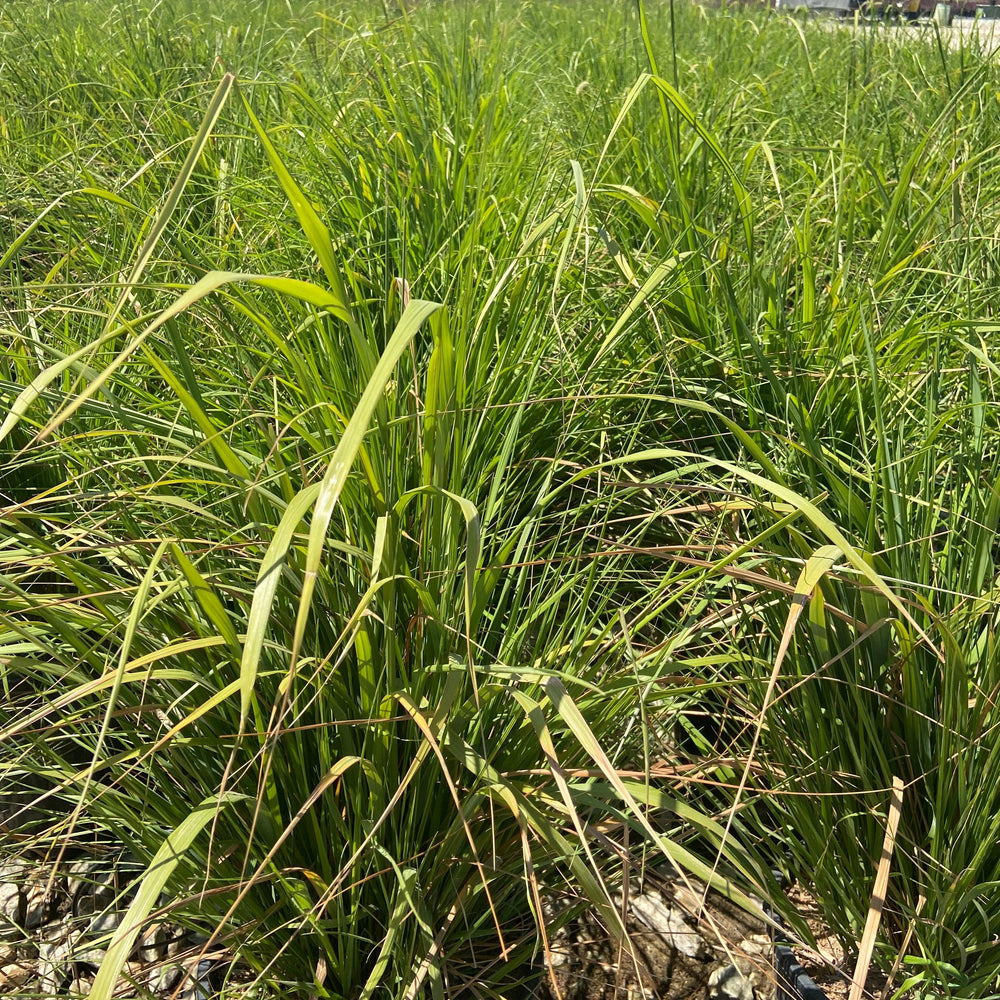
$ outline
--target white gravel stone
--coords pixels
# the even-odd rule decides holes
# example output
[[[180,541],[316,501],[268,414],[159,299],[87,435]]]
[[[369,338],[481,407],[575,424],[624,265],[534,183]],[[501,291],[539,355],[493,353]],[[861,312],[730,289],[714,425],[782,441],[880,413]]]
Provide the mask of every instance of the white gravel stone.
[[[149,988],[153,993],[172,994],[180,981],[184,970],[174,962],[155,969],[150,975]]]
[[[708,994],[709,1000],[754,1000],[754,990],[749,980],[743,976],[734,965],[723,965],[714,969],[709,978],[708,985]]]
[[[78,895],[92,887],[95,882],[100,882],[102,869],[106,867],[101,862],[92,860],[84,860],[75,862],[69,866],[67,878],[67,890],[70,897],[75,900]]]
[[[61,988],[71,972],[69,965],[73,948],[73,929],[64,922],[47,925],[44,929],[44,939],[39,944],[39,957],[37,965],[39,983],[43,991],[56,992]]]
[[[91,936],[97,936],[109,934],[116,930],[121,921],[121,914],[115,910],[109,910],[98,914],[89,922],[87,933]]]
[[[0,883],[12,883],[18,885],[22,884],[26,880],[28,876],[30,866],[22,861],[12,860],[0,863]]]
[[[707,952],[706,944],[700,934],[687,923],[683,914],[667,905],[660,893],[653,891],[634,896],[630,902],[634,915],[651,929],[659,934],[676,950],[688,957],[697,958],[704,956]]]
[[[24,963],[9,963],[0,968],[0,991],[8,992],[13,988],[25,985],[31,978],[34,971],[30,964]]]
[[[74,979],[68,989],[69,996],[89,997],[94,984],[94,977],[87,975],[81,975]]]
[[[208,977],[212,967],[212,962],[202,961],[198,963],[194,974],[189,980],[186,988],[181,995],[182,1000],[209,1000],[212,995],[212,989]]]
[[[546,959],[546,963],[549,968],[561,968],[569,962],[569,956],[567,952],[558,948],[550,948]]]
[[[120,859],[115,863],[91,860],[74,863],[54,879],[50,867],[20,861],[0,863],[0,1000],[6,996],[57,996],[86,997],[92,993],[95,970],[104,961],[112,935],[123,921],[130,890],[118,892],[124,869]],[[166,1000],[208,1000],[215,995],[209,976],[220,956],[213,953],[211,962],[197,959],[208,938],[166,921],[152,921],[144,928],[122,971],[117,990],[122,996],[151,995]]]
[[[83,883],[79,880],[72,880],[78,883],[75,892],[71,892],[71,896],[74,914],[79,917],[88,916],[106,911],[115,907],[116,893],[113,884],[95,882]]]
[[[74,950],[72,958],[74,962],[86,964],[99,967],[103,960],[106,954],[106,949],[98,947],[85,947]]]
[[[766,956],[770,954],[772,946],[771,940],[769,936],[764,934],[754,934],[743,940],[736,950],[750,957]]]
[[[18,884],[13,882],[2,882],[0,886],[0,919],[13,924],[20,925],[24,917],[24,902],[23,895]]]
[[[22,925],[25,929],[30,930],[40,927],[48,922],[52,909],[52,900],[48,894],[44,874],[40,873],[36,884],[29,886],[25,894],[25,902],[24,917]]]
[[[154,922],[142,930],[137,943],[137,953],[141,960],[149,962],[156,962],[161,961],[167,957],[168,944],[173,936],[170,925],[162,922]]]

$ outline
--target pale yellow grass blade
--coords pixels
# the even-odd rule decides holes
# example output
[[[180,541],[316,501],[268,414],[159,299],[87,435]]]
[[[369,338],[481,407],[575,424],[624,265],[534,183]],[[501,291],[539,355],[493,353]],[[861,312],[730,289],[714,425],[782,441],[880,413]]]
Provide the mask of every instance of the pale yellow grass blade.
[[[859,949],[849,1000],[862,1000],[864,989],[885,902],[890,868],[902,809],[904,784],[901,778],[894,775],[886,831],[871,901]]]

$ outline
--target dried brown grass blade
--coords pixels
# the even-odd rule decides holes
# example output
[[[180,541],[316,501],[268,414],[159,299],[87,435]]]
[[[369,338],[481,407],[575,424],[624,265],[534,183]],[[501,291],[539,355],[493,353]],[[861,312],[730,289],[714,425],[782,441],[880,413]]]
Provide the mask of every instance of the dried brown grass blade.
[[[886,830],[882,851],[876,875],[875,884],[864,931],[859,947],[859,954],[848,1000],[862,1000],[864,989],[885,902],[890,867],[902,808],[904,785],[901,778],[894,777]]]

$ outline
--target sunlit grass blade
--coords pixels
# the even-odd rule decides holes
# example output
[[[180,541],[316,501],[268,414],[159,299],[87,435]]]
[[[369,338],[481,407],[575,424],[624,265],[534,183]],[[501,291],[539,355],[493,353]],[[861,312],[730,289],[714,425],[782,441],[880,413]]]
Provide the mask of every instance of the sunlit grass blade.
[[[135,896],[113,937],[95,977],[90,996],[102,1000],[109,1000],[114,994],[119,976],[148,915],[158,903],[161,893],[191,844],[218,810],[226,807],[225,799],[203,802],[173,831],[168,835],[152,859],[140,883]]]
[[[135,293],[135,288],[168,226],[179,204],[223,110],[229,94],[235,82],[234,74],[226,72],[223,76],[210,102],[197,134],[193,138],[190,149],[162,206],[137,252],[136,258],[125,280],[123,289],[114,307],[109,314],[104,325],[106,332],[113,327],[126,303]]]
[[[436,303],[413,299],[404,312],[377,365],[330,461],[321,483],[304,491],[290,505],[277,529],[262,568],[250,613],[241,669],[242,684],[241,711],[244,721],[249,710],[260,654],[265,638],[268,618],[283,555],[306,510],[314,504],[302,590],[299,600],[292,655],[293,666],[306,628],[320,562],[331,517],[384,388],[399,358],[419,331],[424,321],[442,306]]]
[[[270,167],[277,177],[296,214],[304,232],[318,258],[323,271],[338,302],[349,323],[354,323],[345,282],[335,256],[329,233],[313,207],[289,173],[265,130],[258,120],[245,96],[241,94],[245,110],[265,150]]]

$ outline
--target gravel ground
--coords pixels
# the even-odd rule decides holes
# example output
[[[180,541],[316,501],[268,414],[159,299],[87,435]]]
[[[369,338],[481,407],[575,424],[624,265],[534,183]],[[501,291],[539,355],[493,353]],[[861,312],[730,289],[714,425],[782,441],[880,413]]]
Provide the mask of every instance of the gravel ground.
[[[1000,47],[1000,20],[996,19],[966,18],[955,18],[950,29],[946,29],[950,44],[954,47],[960,43],[977,31],[981,41],[995,51]]]
[[[942,37],[953,50],[968,44],[977,33],[980,42],[987,50],[1000,51],[1000,19],[991,19],[960,17],[954,19],[951,26],[940,28]],[[922,18],[917,22],[884,23],[880,22],[862,22],[856,25],[852,18],[824,17],[817,20],[831,30],[844,30],[864,32],[872,31],[889,33],[931,40],[934,36],[935,24],[930,18]]]
[[[22,859],[0,862],[0,995],[23,997],[88,996],[97,970],[104,959],[111,937],[120,925],[141,869],[118,858],[75,861],[59,872],[39,862]],[[209,1000],[219,994],[219,987],[234,969],[233,957],[220,948],[205,952],[206,938],[164,919],[153,919],[145,923],[123,969],[116,996],[192,1000]]]

